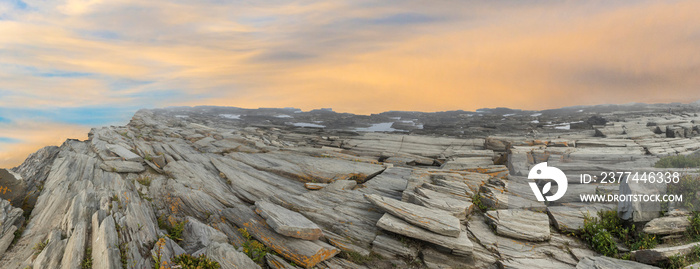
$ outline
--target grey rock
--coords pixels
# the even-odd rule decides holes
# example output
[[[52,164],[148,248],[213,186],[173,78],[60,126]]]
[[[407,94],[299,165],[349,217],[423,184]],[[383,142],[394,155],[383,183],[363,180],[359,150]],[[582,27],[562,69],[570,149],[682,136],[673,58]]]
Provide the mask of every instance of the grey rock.
[[[260,268],[260,266],[258,265],[245,254],[241,252],[236,250],[232,245],[225,243],[213,242],[207,246],[205,253],[206,256],[217,262],[221,265],[221,269],[256,268]]]
[[[402,242],[392,237],[384,235],[378,235],[372,243],[372,251],[390,259],[402,258],[412,259],[418,256],[418,249],[414,246]]]
[[[377,222],[377,226],[385,230],[438,245],[451,249],[453,254],[470,256],[474,246],[467,236],[466,229],[461,229],[460,234],[456,237],[442,235],[414,226],[405,221],[387,213]]]
[[[657,267],[648,265],[632,261],[623,260],[602,256],[598,256],[596,257],[585,257],[576,265],[576,269],[625,269],[629,268],[650,269],[659,268]]]
[[[139,173],[145,171],[145,167],[141,163],[137,162],[125,161],[107,161],[100,165],[101,169],[108,172],[127,173]]]
[[[260,200],[255,203],[256,207],[256,212],[265,219],[267,224],[278,233],[283,235],[308,240],[318,240],[323,235],[321,228],[300,214],[265,200]]]
[[[676,234],[685,232],[690,225],[690,221],[688,216],[680,216],[678,217],[663,217],[654,219],[645,224],[643,231],[648,234],[665,235],[672,234]]]
[[[364,196],[372,203],[386,212],[402,219],[409,223],[439,234],[452,237],[457,237],[462,233],[460,225],[459,219],[445,211],[432,209],[379,196],[379,195],[370,194]]]
[[[631,253],[634,260],[642,263],[655,265],[661,262],[668,260],[669,257],[676,255],[686,255],[692,252],[693,248],[700,246],[700,242],[692,243],[678,246],[664,247],[659,247],[652,249],[647,249],[632,251]]]
[[[196,219],[189,216],[186,220],[185,228],[182,235],[183,237],[182,245],[184,250],[188,253],[192,253],[197,250],[206,247],[215,242],[222,243],[228,243],[228,237],[223,233],[207,225],[202,223]]]
[[[513,238],[531,241],[548,241],[551,237],[549,226],[549,219],[546,214],[524,210],[496,210],[494,211],[489,211],[485,214],[489,221],[496,228],[495,230],[497,234]]]
[[[106,148],[126,161],[137,162],[142,162],[143,158],[142,157],[127,149],[122,146],[118,145],[108,144],[110,145],[106,145]]]

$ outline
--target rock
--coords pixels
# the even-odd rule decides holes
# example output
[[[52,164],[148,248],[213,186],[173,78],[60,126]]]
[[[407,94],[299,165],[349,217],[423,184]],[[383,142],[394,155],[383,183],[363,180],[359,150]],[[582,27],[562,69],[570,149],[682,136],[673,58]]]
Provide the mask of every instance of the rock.
[[[654,219],[645,224],[643,231],[648,234],[665,235],[672,234],[676,234],[685,232],[690,225],[690,221],[688,216],[681,216],[679,217],[663,217]]]
[[[339,250],[327,244],[320,241],[310,241],[279,235],[270,228],[261,217],[254,213],[252,209],[244,206],[238,206],[234,208],[227,208],[222,212],[225,218],[240,227],[244,228],[256,239],[285,258],[292,261],[296,264],[310,269],[320,262],[330,258],[339,253]]]
[[[700,246],[700,242],[692,243],[678,246],[664,247],[651,249],[647,249],[632,251],[631,253],[634,260],[642,263],[655,265],[661,262],[668,260],[669,257],[676,255],[686,255],[692,252],[693,248]]]
[[[260,266],[258,265],[245,254],[237,250],[231,245],[226,243],[213,242],[206,247],[205,255],[220,264],[222,269],[254,268],[260,268]]]
[[[576,269],[625,269],[629,268],[646,269],[652,269],[659,268],[652,266],[632,261],[616,259],[604,256],[598,256],[596,257],[585,257],[576,265]]]
[[[215,242],[222,243],[228,243],[228,237],[223,233],[207,225],[202,223],[196,219],[191,217],[187,217],[186,222],[182,236],[183,237],[182,246],[185,251],[191,254],[197,250],[206,247]]]
[[[326,186],[327,190],[350,190],[357,186],[357,181],[353,180],[338,180],[331,183]]]
[[[451,249],[453,254],[458,255],[470,255],[473,248],[472,242],[467,237],[466,229],[461,229],[461,233],[456,237],[442,235],[414,226],[405,221],[387,213],[377,222],[377,226],[385,230],[403,235],[409,237],[432,243],[441,246]]]
[[[460,225],[459,219],[451,215],[445,211],[428,208],[387,198],[382,197],[378,195],[371,194],[364,197],[381,209],[414,225],[442,235],[453,237],[458,237],[462,233]]]
[[[264,200],[260,200],[256,202],[256,212],[265,219],[267,224],[278,233],[283,235],[308,240],[318,240],[322,235],[321,229],[315,224],[299,213],[292,211]]]
[[[328,185],[327,183],[305,183],[305,187],[310,190],[317,190],[322,189]]]
[[[550,239],[549,219],[546,214],[524,210],[496,210],[494,211],[488,211],[486,215],[489,221],[495,228],[497,234],[513,238],[531,241],[546,241]]]
[[[604,210],[614,210],[614,205],[603,205],[599,204],[597,205],[589,205],[581,207],[563,206],[553,206],[547,207],[547,212],[553,225],[560,231],[565,232],[578,232],[584,227],[584,221],[586,217],[597,217],[599,211]]]
[[[114,220],[112,216],[108,216],[101,221],[101,224],[97,225],[99,220],[97,211],[93,216],[92,227],[93,225],[92,250],[93,268],[99,268],[114,269],[121,268],[122,264],[120,260],[120,255],[117,234]]]
[[[143,158],[142,157],[127,149],[119,145],[116,145],[110,144],[105,147],[110,151],[122,158],[123,160],[133,162],[142,162]]]
[[[343,251],[350,252],[355,252],[363,256],[368,256],[371,254],[369,250],[366,246],[361,245],[357,245],[359,242],[352,242],[350,239],[328,231],[325,231],[324,234],[325,239],[332,245]]]
[[[372,243],[372,251],[390,259],[402,258],[406,258],[411,260],[418,256],[418,249],[414,246],[409,245],[411,244],[404,243],[392,237],[384,235],[378,235]]]
[[[431,208],[443,210],[449,212],[456,217],[460,219],[465,219],[467,215],[471,212],[472,203],[463,198],[463,197],[440,193],[426,188],[416,188],[415,203]]]
[[[145,171],[145,167],[141,163],[128,161],[107,161],[100,165],[101,169],[108,172],[127,173],[139,173]]]
[[[186,253],[186,251],[180,247],[177,243],[168,237],[163,237],[156,241],[155,245],[151,251],[151,257],[156,258],[159,262],[159,266],[166,266],[171,263],[173,257],[181,255]]]
[[[300,267],[293,266],[286,262],[285,260],[278,256],[274,255],[268,253],[268,254],[265,255],[266,264],[272,269],[297,269]]]
[[[660,202],[653,202],[649,201],[645,202],[638,198],[637,201],[631,200],[621,201],[618,204],[618,214],[621,219],[636,222],[650,221],[659,216]],[[626,180],[622,180],[620,184],[620,195],[647,195],[666,194],[666,184],[650,184],[643,182],[635,182],[629,178]]]

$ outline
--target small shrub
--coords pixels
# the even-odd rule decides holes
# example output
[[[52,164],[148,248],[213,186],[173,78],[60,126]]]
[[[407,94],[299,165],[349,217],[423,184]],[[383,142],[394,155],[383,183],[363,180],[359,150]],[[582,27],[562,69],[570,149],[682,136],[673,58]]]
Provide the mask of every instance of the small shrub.
[[[488,207],[482,203],[481,196],[479,193],[477,193],[472,196],[472,203],[477,206],[478,209],[482,211],[487,211],[488,209]]]
[[[47,240],[37,243],[33,248],[34,252],[34,256],[38,256],[44,249],[47,245],[49,241],[48,238]]]
[[[696,240],[700,239],[700,212],[693,212],[689,218],[690,222],[690,226],[686,229],[686,233],[687,237],[688,238],[692,240]]]
[[[700,156],[692,156],[679,155],[673,156],[663,157],[653,165],[657,168],[695,168],[700,167]]]
[[[253,239],[249,233],[246,228],[237,229],[246,240],[243,244],[243,249],[245,254],[254,261],[258,264],[262,265],[264,261],[264,257],[271,251],[267,247],[258,241]]]
[[[196,257],[188,254],[183,254],[173,257],[172,262],[176,265],[180,265],[182,269],[217,269],[221,268],[219,263],[210,259],[206,255],[201,255]]]
[[[173,240],[182,241],[182,233],[184,232],[185,226],[187,221],[178,222],[173,216],[169,216],[166,220],[162,216],[157,219],[159,228],[167,231],[167,236]]]
[[[667,194],[673,194],[682,195],[683,199],[681,206],[692,211],[700,208],[700,196],[698,195],[700,192],[700,181],[699,179],[688,175],[680,177],[678,183],[667,185]]]
[[[356,252],[352,251],[343,251],[341,256],[346,259],[354,263],[362,265],[365,265],[374,261],[380,260],[384,258],[380,255],[374,252],[370,252],[370,254],[366,256]]]
[[[150,176],[146,175],[142,175],[138,177],[137,180],[140,184],[149,187],[151,184],[152,178]]]
[[[81,268],[84,269],[91,269],[93,260],[92,261],[91,249],[89,246],[86,250],[85,257],[81,263]]]

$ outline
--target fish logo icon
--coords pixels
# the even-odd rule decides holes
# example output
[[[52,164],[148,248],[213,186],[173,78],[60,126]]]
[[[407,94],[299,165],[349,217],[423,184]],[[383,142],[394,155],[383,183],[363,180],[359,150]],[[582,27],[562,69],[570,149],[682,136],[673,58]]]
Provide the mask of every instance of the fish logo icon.
[[[528,175],[528,179],[534,180],[537,179],[552,179],[557,183],[558,187],[557,191],[554,195],[543,196],[550,191],[552,182],[547,182],[540,191],[539,188],[535,182],[529,182],[529,184],[538,201],[544,202],[545,201],[555,201],[563,197],[567,190],[568,186],[568,182],[565,174],[560,169],[551,166],[547,166],[547,162],[543,162],[533,166]]]

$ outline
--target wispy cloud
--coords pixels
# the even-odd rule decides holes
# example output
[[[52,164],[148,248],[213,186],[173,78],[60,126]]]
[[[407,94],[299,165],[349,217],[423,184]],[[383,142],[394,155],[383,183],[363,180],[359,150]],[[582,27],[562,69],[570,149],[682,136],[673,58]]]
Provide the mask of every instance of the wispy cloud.
[[[415,0],[361,1],[250,1],[22,0],[0,1],[0,107],[1,123],[50,122],[70,126],[100,125],[126,121],[137,108],[176,105],[232,105],[246,107],[298,107],[305,109],[332,107],[338,110],[365,114],[387,110],[420,110],[429,111],[504,106],[529,109],[604,103],[688,101],[700,98],[699,54],[700,42],[700,3],[696,1],[481,1],[419,1]]]

